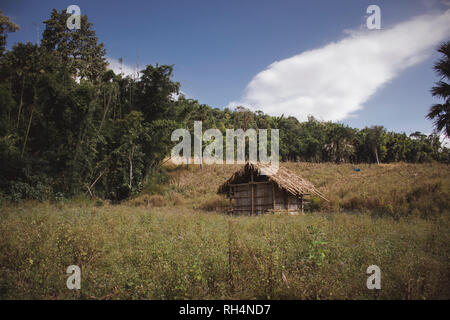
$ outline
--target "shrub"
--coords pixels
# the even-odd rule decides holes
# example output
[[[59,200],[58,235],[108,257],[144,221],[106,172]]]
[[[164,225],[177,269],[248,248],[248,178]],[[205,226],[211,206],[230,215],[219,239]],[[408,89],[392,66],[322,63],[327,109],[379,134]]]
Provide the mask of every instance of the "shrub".
[[[11,201],[18,202],[25,199],[43,201],[50,198],[52,191],[51,187],[44,182],[38,181],[27,182],[17,181],[10,181],[10,189]]]
[[[321,209],[321,199],[317,196],[313,196],[311,199],[310,208],[312,211],[316,211]]]
[[[127,202],[130,205],[138,207],[138,206],[155,207],[162,207],[167,205],[167,201],[166,200],[163,196],[159,195],[151,195],[145,194],[147,195],[142,195],[136,198],[132,199]]]
[[[149,177],[146,181],[143,187],[143,193],[148,194],[160,194],[163,192],[165,185],[169,182],[170,178],[163,166],[161,169],[150,173]]]
[[[102,207],[104,204],[103,200],[99,199],[98,199],[94,202],[94,206],[97,207]]]
[[[225,211],[230,207],[229,200],[228,200],[222,196],[216,195],[202,202],[199,208],[206,211],[216,211],[221,212]]]
[[[151,195],[150,197],[149,195],[149,200],[148,200],[150,205],[156,207],[162,207],[167,205],[167,201],[166,200],[163,196],[159,195]]]
[[[183,199],[180,195],[176,194],[171,194],[169,197],[169,198],[173,205],[178,206],[176,205],[180,205],[184,203]]]

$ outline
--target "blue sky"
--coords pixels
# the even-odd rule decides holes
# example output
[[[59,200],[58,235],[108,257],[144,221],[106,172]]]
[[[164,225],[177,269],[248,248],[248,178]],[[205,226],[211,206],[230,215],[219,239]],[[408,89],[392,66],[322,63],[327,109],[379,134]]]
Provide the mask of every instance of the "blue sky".
[[[145,1],[28,1],[2,1],[0,8],[23,28],[19,31],[8,36],[8,47],[17,42],[36,41],[36,31],[33,22],[38,22],[40,31],[44,28],[42,21],[48,18],[52,8],[63,9],[72,4],[77,4],[93,24],[99,38],[105,45],[108,57],[114,59],[123,58],[124,63],[133,69],[139,60],[140,66],[157,63],[174,65],[174,79],[181,83],[183,92],[202,103],[221,108],[228,105],[243,104],[270,114],[292,114],[302,120],[309,113],[322,119],[339,121],[359,128],[376,124],[383,125],[390,130],[412,132],[417,130],[428,133],[432,132],[432,123],[424,118],[428,108],[435,101],[428,92],[437,78],[431,67],[439,56],[434,51],[439,40],[448,40],[450,20],[444,14],[449,8],[449,1],[442,0],[376,1],[355,0],[329,1]],[[376,3],[381,9],[381,32],[403,23],[403,29],[384,38],[377,29],[367,36],[366,23],[366,7]],[[360,45],[368,37],[373,37],[385,51],[386,59],[394,59],[391,64],[380,61]],[[401,39],[408,39],[415,43],[429,42],[421,47],[411,48],[415,55],[404,52],[398,56],[392,55]],[[309,64],[317,56],[337,60],[335,64],[343,63],[340,74],[328,75],[326,59]],[[422,31],[428,22],[430,30],[443,29],[438,32],[430,32],[423,37],[406,34],[404,30],[413,30],[417,24]],[[377,79],[376,83],[366,83],[359,78],[364,72]],[[311,86],[307,79],[324,81],[324,86]],[[354,74],[345,72],[348,65],[356,68]],[[351,59],[346,55],[342,60],[338,52],[350,52]],[[338,50],[340,41],[348,41],[348,45]],[[413,20],[425,14],[431,14],[427,19]],[[350,83],[358,86],[350,90]],[[375,39],[377,31],[380,35],[379,40]],[[367,64],[374,65],[367,70]],[[290,90],[284,90],[286,83]],[[333,43],[338,44],[335,51]]]

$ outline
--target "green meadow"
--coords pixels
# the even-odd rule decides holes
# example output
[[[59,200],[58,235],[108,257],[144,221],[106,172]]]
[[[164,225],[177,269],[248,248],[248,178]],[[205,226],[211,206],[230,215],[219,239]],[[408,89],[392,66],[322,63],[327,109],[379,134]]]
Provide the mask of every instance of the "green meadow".
[[[361,172],[354,171],[354,166],[343,164],[281,163],[286,167],[314,183],[330,202],[313,199],[312,208],[303,214],[291,215],[280,213],[255,216],[235,216],[227,214],[228,201],[216,194],[217,188],[240,166],[165,166],[164,176],[149,180],[140,196],[118,205],[103,200],[83,198],[43,202],[2,203],[0,217],[0,299],[450,299],[450,203],[449,190],[450,172],[445,164],[420,164],[360,165]],[[66,268],[77,264],[81,269],[81,290],[68,290]],[[368,290],[366,270],[372,264],[381,268],[381,290]]]

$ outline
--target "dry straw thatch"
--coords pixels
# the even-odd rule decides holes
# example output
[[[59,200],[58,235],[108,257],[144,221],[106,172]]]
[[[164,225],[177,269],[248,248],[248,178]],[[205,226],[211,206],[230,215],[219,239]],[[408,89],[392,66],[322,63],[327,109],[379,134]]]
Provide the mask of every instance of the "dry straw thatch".
[[[254,162],[247,162],[244,167],[237,171],[223,184],[219,187],[218,192],[220,194],[227,194],[230,185],[248,182],[245,178],[249,176],[249,173],[253,171],[255,177],[267,176],[268,180],[274,182],[278,187],[295,196],[303,194],[317,195],[327,201],[329,201],[321,192],[317,190],[313,184],[288,169],[281,167],[277,169],[269,164],[258,163]]]

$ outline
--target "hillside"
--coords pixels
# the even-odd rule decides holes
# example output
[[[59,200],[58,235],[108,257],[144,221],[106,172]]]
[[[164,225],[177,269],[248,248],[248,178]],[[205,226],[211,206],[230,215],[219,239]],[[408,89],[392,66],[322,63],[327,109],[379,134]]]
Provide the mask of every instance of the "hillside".
[[[450,172],[448,165],[439,163],[419,164],[400,163],[375,165],[365,164],[354,165],[348,164],[316,163],[298,163],[288,162],[279,164],[298,174],[313,183],[331,202],[326,202],[318,198],[313,200],[313,210],[318,211],[350,211],[363,212],[368,211],[374,214],[389,215],[395,218],[412,214],[425,217],[431,215],[440,213],[450,206]],[[165,168],[169,178],[166,184],[156,190],[149,188],[152,192],[160,195],[144,195],[148,192],[128,202],[135,205],[145,205],[149,203],[158,206],[170,206],[177,205],[191,209],[222,210],[228,205],[223,196],[216,195],[218,187],[240,168],[240,165],[205,165],[201,168],[197,165],[182,166],[178,167],[168,163]],[[355,171],[359,167],[359,172]]]
[[[295,216],[267,214],[254,217],[221,214],[227,201],[215,194],[217,188],[238,166],[166,167],[168,178],[154,177],[167,182],[161,184],[148,183],[145,194],[119,205],[112,205],[107,202],[84,199],[40,203],[34,202],[2,206],[0,217],[0,299],[6,299],[219,299],[449,299],[450,218],[448,213],[450,172],[445,164],[397,164],[374,166],[362,165],[357,173],[351,165],[283,163],[289,168],[315,183],[331,200],[330,204],[317,202],[313,212]],[[66,268],[71,265],[80,266],[82,274],[81,290],[66,289]],[[368,290],[366,268],[373,264],[380,267],[382,276],[382,290]]]

